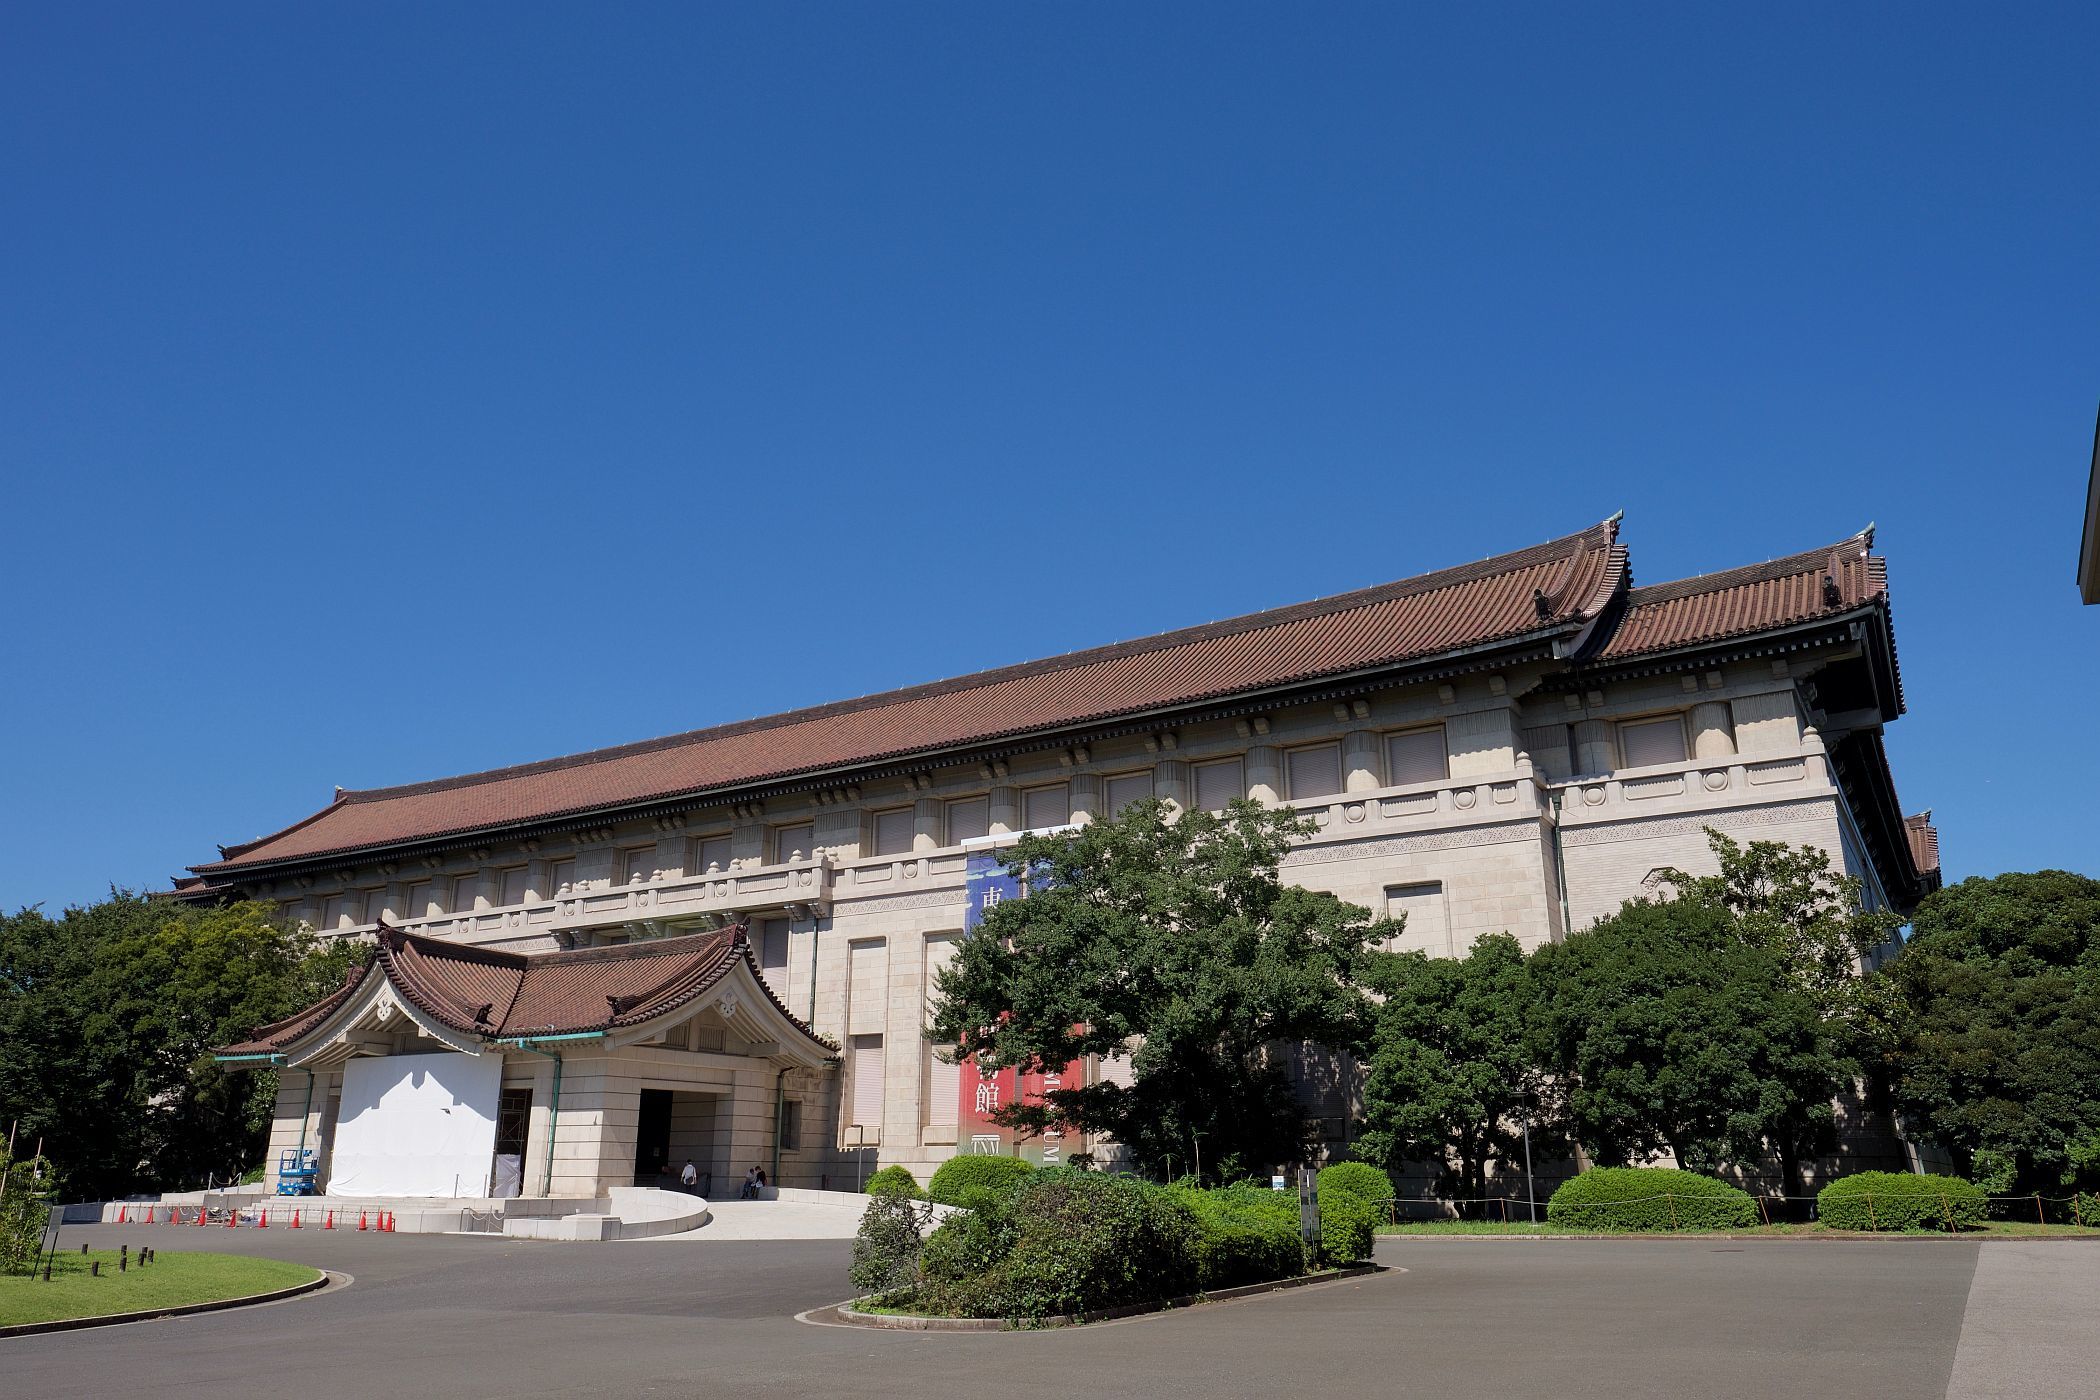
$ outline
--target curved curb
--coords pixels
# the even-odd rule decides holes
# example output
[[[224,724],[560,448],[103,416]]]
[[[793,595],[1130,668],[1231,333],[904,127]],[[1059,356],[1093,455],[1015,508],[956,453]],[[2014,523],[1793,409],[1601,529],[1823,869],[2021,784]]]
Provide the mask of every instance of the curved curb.
[[[197,1314],[248,1306],[259,1306],[287,1300],[333,1285],[346,1286],[355,1281],[352,1276],[322,1269],[316,1279],[285,1288],[258,1294],[129,1312],[0,1327],[0,1340],[24,1336],[70,1331]]]
[[[1012,1327],[1006,1319],[946,1318],[861,1313],[851,1308],[850,1302],[814,1309],[795,1315],[795,1320],[809,1325],[920,1333],[1032,1333],[1106,1322],[1138,1319],[1209,1303],[1220,1303],[1313,1286],[1343,1282],[1387,1272],[1407,1272],[1393,1266],[1364,1262],[1338,1270],[1180,1296],[1175,1298],[1083,1313],[1050,1315],[1032,1327]]]

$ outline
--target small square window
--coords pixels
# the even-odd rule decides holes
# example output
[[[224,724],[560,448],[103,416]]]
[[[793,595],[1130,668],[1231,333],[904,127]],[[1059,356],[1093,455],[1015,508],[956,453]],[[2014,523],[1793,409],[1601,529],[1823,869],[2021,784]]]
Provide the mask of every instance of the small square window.
[[[1222,811],[1230,802],[1245,796],[1244,766],[1241,759],[1233,758],[1194,765],[1194,796],[1197,809],[1210,812]]]
[[[873,813],[871,817],[871,855],[908,854],[913,844],[913,808],[900,807]]]
[[[452,910],[454,914],[472,912],[477,906],[477,899],[480,876],[459,877],[455,882],[454,899]]]
[[[1104,802],[1107,815],[1112,818],[1118,815],[1131,804],[1153,795],[1153,774],[1147,771],[1112,776],[1106,779],[1104,786]]]
[[[528,890],[528,867],[518,866],[505,869],[500,874],[500,901],[505,907],[522,904],[526,901]]]
[[[1339,744],[1329,743],[1290,750],[1286,755],[1288,797],[1293,800],[1317,799],[1336,795],[1342,788],[1341,752]]]
[[[946,822],[945,842],[951,846],[989,834],[989,803],[987,797],[979,796],[948,801],[945,812]]]
[[[773,830],[775,863],[782,863],[799,858],[805,859],[814,853],[813,824],[803,823],[798,825],[777,827]]]
[[[623,871],[624,883],[632,884],[646,882],[655,875],[657,851],[654,845],[632,849],[625,852],[623,858]]]
[[[1387,735],[1388,786],[1401,786],[1444,781],[1449,777],[1445,728],[1440,724]]]
[[[731,863],[731,838],[727,835],[700,837],[695,843],[695,870],[690,873],[699,874],[729,870]]]
[[[576,877],[576,864],[573,858],[553,861],[549,868],[550,893],[568,892],[574,888]]]
[[[1066,825],[1070,820],[1070,797],[1068,785],[1061,783],[1027,790],[1023,795],[1024,825],[1029,830],[1040,830]]]
[[[1621,723],[1618,728],[1623,766],[1629,768],[1684,762],[1688,757],[1682,716],[1673,715],[1662,718]]]

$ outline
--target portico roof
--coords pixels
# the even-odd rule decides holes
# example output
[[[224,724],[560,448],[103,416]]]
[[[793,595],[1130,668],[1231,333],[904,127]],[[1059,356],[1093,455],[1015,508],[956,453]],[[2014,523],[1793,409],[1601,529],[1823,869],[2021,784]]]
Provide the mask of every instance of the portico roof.
[[[261,1028],[245,1040],[216,1052],[229,1058],[291,1053],[339,1019],[338,1014],[371,990],[371,978],[383,978],[401,998],[437,1028],[491,1042],[624,1030],[671,1018],[730,979],[771,1008],[764,1017],[827,1058],[838,1049],[786,1009],[763,980],[742,926],[686,936],[540,954],[524,954],[433,939],[382,926],[375,958],[369,968],[353,968],[336,992],[291,1017]]]

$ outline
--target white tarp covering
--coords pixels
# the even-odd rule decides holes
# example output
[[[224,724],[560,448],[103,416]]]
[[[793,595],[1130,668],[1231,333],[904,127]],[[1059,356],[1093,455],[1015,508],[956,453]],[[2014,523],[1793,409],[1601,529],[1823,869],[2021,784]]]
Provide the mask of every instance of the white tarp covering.
[[[485,1196],[489,1185],[502,1071],[501,1056],[443,1053],[354,1058],[345,1066],[328,1191],[333,1196]]]

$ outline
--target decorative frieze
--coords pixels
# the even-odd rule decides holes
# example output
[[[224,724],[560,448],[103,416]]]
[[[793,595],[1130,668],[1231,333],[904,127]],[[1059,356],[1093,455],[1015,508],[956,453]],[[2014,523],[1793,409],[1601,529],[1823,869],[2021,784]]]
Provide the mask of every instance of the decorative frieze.
[[[1708,827],[1724,830],[1750,829],[1816,820],[1830,813],[1833,806],[1828,798],[1815,798],[1770,805],[1569,827],[1562,829],[1561,842],[1566,849],[1625,841],[1663,839],[1697,833]]]

